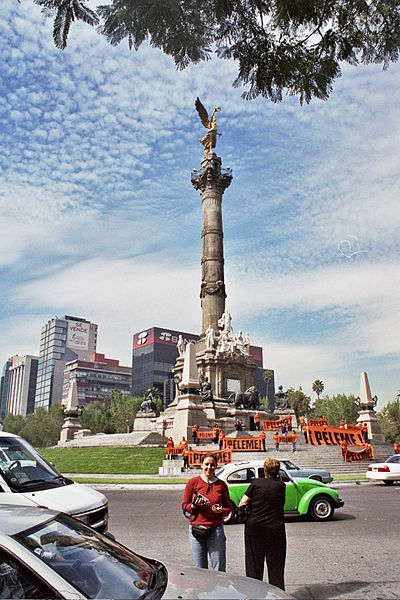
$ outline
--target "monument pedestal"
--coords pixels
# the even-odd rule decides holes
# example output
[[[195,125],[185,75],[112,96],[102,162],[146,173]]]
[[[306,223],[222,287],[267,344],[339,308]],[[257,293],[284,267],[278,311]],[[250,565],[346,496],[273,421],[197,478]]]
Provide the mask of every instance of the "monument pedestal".
[[[156,412],[144,413],[138,412],[136,414],[134,423],[133,427],[133,431],[147,431],[155,429],[155,424],[157,417]]]
[[[60,433],[60,438],[58,442],[58,446],[66,442],[70,441],[74,439],[76,434],[82,429],[78,416],[68,415],[65,420]]]
[[[292,419],[292,428],[298,428],[297,418],[293,409],[285,409],[281,410],[274,410],[274,414],[273,412],[274,417],[277,417],[277,420],[280,420],[290,415]]]
[[[376,442],[385,442],[385,438],[381,431],[381,427],[374,410],[361,410],[358,417],[357,422],[367,425],[368,435],[369,441]]]
[[[175,412],[172,429],[167,433],[176,441],[180,441],[183,435],[188,440],[190,440],[192,435],[192,427],[196,424],[201,428],[206,428],[208,425],[207,410],[210,410],[210,407],[205,408],[204,403],[201,402],[201,397],[197,394],[187,393],[185,394],[181,394],[178,398],[178,403],[175,409]],[[206,403],[211,405],[212,408],[212,403]]]

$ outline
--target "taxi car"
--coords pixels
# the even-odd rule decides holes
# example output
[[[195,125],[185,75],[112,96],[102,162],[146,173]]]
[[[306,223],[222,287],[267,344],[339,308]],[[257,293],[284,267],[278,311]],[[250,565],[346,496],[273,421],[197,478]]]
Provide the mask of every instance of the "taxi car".
[[[298,515],[306,515],[314,521],[327,521],[333,517],[335,509],[342,507],[344,503],[337,491],[318,481],[306,478],[293,478],[281,463],[280,477],[286,484],[286,499],[284,508],[285,514]],[[264,477],[263,460],[258,460],[232,463],[223,466],[216,471],[216,476],[227,483],[232,504],[232,511],[225,519],[225,523],[233,523],[235,519],[235,510],[238,506],[249,485],[255,478]]]
[[[184,599],[207,598],[241,599],[254,598],[276,600],[293,598],[285,592],[266,583],[249,578],[190,567],[166,564],[138,555],[109,537],[100,533],[68,515],[38,507],[2,505],[0,512],[0,598],[20,598],[85,600],[89,599],[136,599],[157,600],[163,598]]]

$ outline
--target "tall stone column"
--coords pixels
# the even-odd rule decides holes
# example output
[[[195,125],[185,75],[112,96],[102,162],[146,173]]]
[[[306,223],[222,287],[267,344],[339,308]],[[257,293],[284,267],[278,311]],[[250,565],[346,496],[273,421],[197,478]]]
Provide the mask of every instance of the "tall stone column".
[[[222,221],[222,197],[225,190],[231,183],[232,178],[231,169],[221,169],[221,158],[214,153],[209,153],[202,157],[201,166],[201,172],[192,171],[192,183],[196,190],[200,190],[202,198],[202,256],[201,289],[200,293],[202,314],[202,338],[210,325],[218,333],[218,321],[225,309],[225,300],[226,296],[224,278],[223,232]]]

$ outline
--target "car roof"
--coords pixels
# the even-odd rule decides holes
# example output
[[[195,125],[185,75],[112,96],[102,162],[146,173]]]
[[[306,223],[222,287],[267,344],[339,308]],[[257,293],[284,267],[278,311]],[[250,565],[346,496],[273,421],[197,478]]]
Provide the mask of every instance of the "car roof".
[[[57,515],[58,513],[45,508],[34,506],[30,507],[9,505],[4,505],[0,504],[0,533],[8,535],[14,535],[20,532],[45,522]]]
[[[15,434],[3,431],[0,431],[0,439],[3,438],[10,438],[8,437],[17,438],[21,437]]]

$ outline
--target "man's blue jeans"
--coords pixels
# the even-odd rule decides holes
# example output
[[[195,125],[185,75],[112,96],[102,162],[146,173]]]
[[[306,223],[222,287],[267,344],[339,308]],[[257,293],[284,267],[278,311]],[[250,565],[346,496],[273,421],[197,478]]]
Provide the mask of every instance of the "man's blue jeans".
[[[193,558],[196,567],[204,568],[208,569],[208,556],[209,554],[212,569],[216,571],[226,571],[226,539],[223,526],[217,526],[210,535],[207,540],[200,542],[193,536],[191,529],[191,525],[189,525],[189,539]]]

